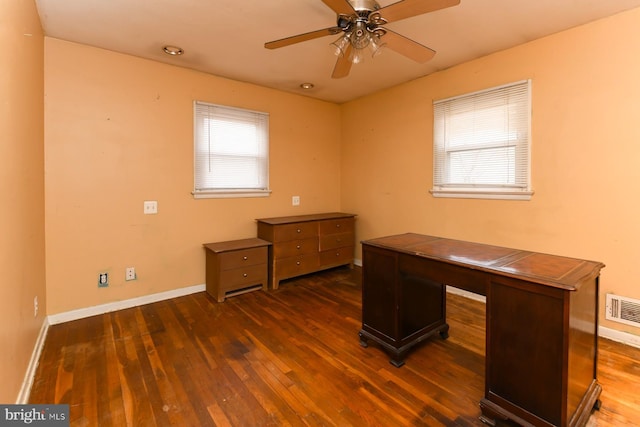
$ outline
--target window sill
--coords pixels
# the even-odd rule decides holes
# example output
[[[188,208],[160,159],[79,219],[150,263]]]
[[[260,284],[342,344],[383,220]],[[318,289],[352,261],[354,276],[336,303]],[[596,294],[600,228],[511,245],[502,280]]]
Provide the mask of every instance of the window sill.
[[[456,198],[479,199],[519,200],[526,201],[531,200],[531,198],[534,193],[533,191],[503,191],[492,189],[433,189],[429,191],[434,197],[441,198]]]
[[[227,198],[248,198],[267,197],[271,195],[271,190],[220,190],[218,191],[193,191],[192,194],[195,199]]]

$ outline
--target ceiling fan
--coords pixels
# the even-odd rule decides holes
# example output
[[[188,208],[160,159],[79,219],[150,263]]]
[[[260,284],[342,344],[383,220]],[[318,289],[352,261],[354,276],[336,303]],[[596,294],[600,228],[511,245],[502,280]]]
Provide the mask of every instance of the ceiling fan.
[[[274,49],[330,35],[335,35],[343,33],[332,45],[338,58],[332,74],[332,78],[343,78],[349,74],[352,64],[363,61],[365,49],[369,48],[373,57],[377,55],[383,46],[393,50],[419,63],[423,63],[429,60],[435,55],[435,51],[421,44],[384,27],[388,23],[460,4],[460,0],[402,0],[381,8],[376,0],[321,0],[337,14],[337,22],[336,26],[297,35],[265,43],[265,48]]]

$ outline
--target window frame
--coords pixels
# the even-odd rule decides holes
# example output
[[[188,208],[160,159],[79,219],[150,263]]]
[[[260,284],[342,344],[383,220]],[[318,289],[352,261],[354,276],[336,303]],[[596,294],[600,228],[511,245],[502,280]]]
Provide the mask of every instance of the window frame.
[[[269,113],[194,100],[193,105],[194,124],[193,145],[193,197],[197,199],[212,198],[239,198],[268,197],[271,193],[269,186]],[[264,184],[263,186],[209,187],[198,185],[203,178],[199,178],[200,167],[198,163],[206,158],[211,159],[212,154],[212,148],[202,149],[201,139],[207,139],[207,145],[211,145],[211,138],[203,135],[200,129],[201,121],[216,117],[210,110],[207,114],[198,112],[203,107],[207,109],[213,108],[220,109],[220,113],[236,116],[240,123],[249,124],[259,118],[263,121],[260,126],[256,125],[258,132],[262,132],[259,136],[263,145],[253,151],[256,162],[262,170],[256,172],[262,174],[258,180]],[[221,157],[230,155],[219,153]],[[235,154],[236,158],[243,155]],[[211,133],[211,128],[206,131]]]
[[[449,98],[433,101],[433,185],[430,193],[435,197],[493,199],[516,200],[530,200],[533,193],[531,186],[531,80],[527,79]],[[499,142],[495,141],[484,144],[473,144],[473,149],[467,146],[463,149],[469,152],[480,153],[483,149],[515,147],[513,157],[509,157],[509,162],[513,162],[514,168],[514,183],[503,182],[495,184],[481,183],[477,184],[446,182],[447,168],[452,161],[448,154],[457,150],[447,148],[446,123],[446,112],[442,114],[442,118],[438,120],[438,108],[445,108],[461,101],[467,101],[480,99],[483,101],[501,91],[506,93],[512,88],[520,87],[526,85],[524,96],[524,111],[526,123],[526,130],[521,130],[513,143],[509,137]],[[487,111],[489,107],[477,111]]]

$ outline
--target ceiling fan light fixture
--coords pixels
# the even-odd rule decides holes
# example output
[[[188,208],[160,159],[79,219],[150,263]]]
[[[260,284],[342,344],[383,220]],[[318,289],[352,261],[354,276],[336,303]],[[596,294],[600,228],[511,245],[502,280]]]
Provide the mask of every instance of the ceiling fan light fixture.
[[[381,54],[385,50],[383,49],[387,44],[381,40],[381,37],[384,33],[375,32],[371,34],[371,40],[369,46],[371,50],[371,57],[375,57]]]
[[[334,50],[335,55],[339,57],[344,57],[347,50],[347,48],[350,43],[350,41],[349,34],[345,34],[333,42],[331,44]]]

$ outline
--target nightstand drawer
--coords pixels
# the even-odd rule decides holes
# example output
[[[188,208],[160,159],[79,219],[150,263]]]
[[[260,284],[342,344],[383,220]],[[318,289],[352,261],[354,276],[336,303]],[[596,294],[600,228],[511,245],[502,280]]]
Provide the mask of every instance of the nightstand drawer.
[[[267,266],[266,262],[258,265],[244,267],[231,270],[225,270],[220,273],[220,286],[222,290],[237,289],[241,285],[245,285],[258,283],[262,283],[266,279]]]
[[[267,259],[268,250],[267,247],[261,247],[255,248],[222,253],[220,255],[220,264],[221,270],[226,270],[240,268],[260,264],[265,264]]]

